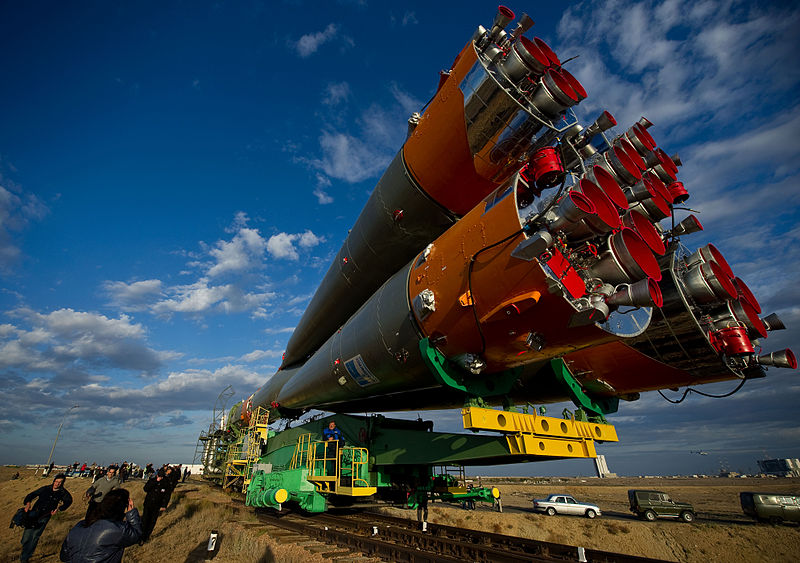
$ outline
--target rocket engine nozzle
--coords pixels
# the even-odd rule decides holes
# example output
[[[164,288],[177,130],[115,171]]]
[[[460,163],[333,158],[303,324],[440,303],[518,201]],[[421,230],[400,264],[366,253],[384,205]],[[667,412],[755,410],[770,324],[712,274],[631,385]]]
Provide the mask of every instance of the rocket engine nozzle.
[[[613,294],[606,300],[607,304],[611,306],[660,307],[663,305],[663,297],[659,285],[651,278],[646,278],[638,281],[632,284],[625,285],[618,291]]]
[[[714,244],[710,243],[696,250],[686,261],[687,266],[691,268],[691,266],[699,262],[716,262],[728,278],[732,280],[735,277],[732,269],[727,261]],[[736,296],[735,290],[731,295]]]
[[[642,158],[655,149],[657,145],[655,141],[648,131],[638,123],[636,123],[623,135],[631,142]]]
[[[618,146],[615,146],[604,153],[603,157],[598,163],[611,173],[619,184],[625,186],[630,186],[642,179],[642,172],[638,166],[632,161],[625,150]]]
[[[498,66],[512,82],[518,82],[524,78],[530,76],[541,76],[551,64],[548,58],[534,42],[523,36],[516,40],[506,56]]]
[[[734,299],[737,293],[730,278],[725,273],[722,267],[714,261],[696,263],[690,268],[685,278],[686,285],[690,294],[697,302],[702,304],[720,302]]]
[[[599,278],[608,283],[617,284],[630,283],[647,278],[652,278],[656,281],[660,280],[662,275],[657,261],[646,242],[636,232],[629,228],[624,227],[608,238],[608,249],[599,260],[588,269],[591,276]]]
[[[740,298],[750,304],[759,315],[762,311],[762,309],[757,299],[745,282],[739,277],[733,277],[733,283],[737,291]],[[775,314],[774,313],[775,319],[781,326],[781,328],[785,328]],[[767,330],[771,330],[768,327]]]
[[[557,207],[553,212],[554,218],[550,220],[547,226],[551,233],[560,230],[569,232],[578,226],[579,222],[585,217],[596,213],[596,208],[594,202],[585,194],[573,190],[568,192],[558,203]]]
[[[655,226],[646,216],[635,210],[629,210],[624,216],[622,221],[625,226],[631,228],[640,235],[654,253],[660,256],[664,254],[666,249],[662,238]]]
[[[788,348],[783,350],[760,356],[754,358],[756,363],[763,366],[769,366],[792,369],[797,369],[798,364],[795,356],[791,349]]]
[[[495,17],[491,28],[489,32],[488,39],[490,44],[496,42],[500,34],[504,29],[514,18],[514,12],[506,6],[500,5],[498,7],[498,11]]]
[[[545,115],[552,118],[556,117],[567,109],[575,105],[579,102],[579,95],[574,89],[565,76],[557,68],[549,68],[539,80],[539,83],[531,98],[532,105],[538,110]]]
[[[773,313],[761,319],[767,331],[783,330],[786,328],[784,323],[776,313]]]
[[[670,236],[675,237],[689,234],[704,230],[702,225],[695,215],[692,214],[684,219],[669,232]]]

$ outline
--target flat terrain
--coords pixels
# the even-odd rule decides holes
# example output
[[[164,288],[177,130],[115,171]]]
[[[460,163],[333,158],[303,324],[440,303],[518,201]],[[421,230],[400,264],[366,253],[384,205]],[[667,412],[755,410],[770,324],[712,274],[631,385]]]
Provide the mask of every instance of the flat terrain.
[[[492,511],[486,504],[471,512],[452,505],[435,503],[430,506],[429,521],[584,547],[683,562],[772,562],[797,561],[800,553],[800,526],[758,524],[744,516],[739,505],[738,492],[747,490],[796,493],[800,490],[800,479],[632,479],[531,479],[484,479],[483,485],[496,485],[501,489],[504,507],[503,514]],[[178,486],[166,513],[159,520],[150,543],[126,549],[124,561],[148,563],[203,561],[210,530],[220,531],[220,547],[215,562],[295,562],[312,563],[323,559],[296,546],[280,544],[261,531],[249,509],[242,509],[220,490],[200,481],[189,481]],[[628,512],[626,491],[630,488],[647,488],[668,492],[674,499],[693,503],[698,514],[697,522],[690,524],[669,520],[650,523],[639,520]],[[89,479],[67,479],[67,488],[76,499],[73,507],[53,518],[45,531],[32,561],[56,562],[62,539],[70,528],[83,517],[85,510],[82,494],[89,485]],[[604,515],[594,520],[579,517],[539,515],[532,511],[532,499],[560,491],[599,505]],[[50,481],[23,470],[21,479],[9,480],[16,469],[3,467],[0,471],[0,510],[10,518],[26,493]],[[0,525],[0,561],[15,561],[19,555],[21,530]],[[125,483],[140,508],[143,499],[142,480]],[[382,508],[384,512],[413,518],[416,514],[398,509]]]

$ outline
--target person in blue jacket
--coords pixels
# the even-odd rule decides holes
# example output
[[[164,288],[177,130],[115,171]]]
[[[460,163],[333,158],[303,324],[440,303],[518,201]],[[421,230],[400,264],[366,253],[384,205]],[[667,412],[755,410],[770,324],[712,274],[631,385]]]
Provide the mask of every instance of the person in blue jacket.
[[[344,439],[341,430],[337,428],[334,420],[330,420],[327,427],[322,430],[323,441],[325,442],[325,457],[327,461],[325,470],[327,475],[335,475],[339,448],[344,445]]]
[[[60,555],[61,561],[68,563],[121,563],[125,548],[135,544],[141,539],[142,531],[140,516],[127,489],[117,488],[105,494],[97,510],[72,528],[62,544]]]

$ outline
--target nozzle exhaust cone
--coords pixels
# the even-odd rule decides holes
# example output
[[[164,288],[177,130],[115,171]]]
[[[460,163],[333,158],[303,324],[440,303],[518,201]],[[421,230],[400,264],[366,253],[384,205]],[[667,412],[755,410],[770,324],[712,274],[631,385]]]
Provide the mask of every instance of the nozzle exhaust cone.
[[[797,369],[797,361],[793,352],[787,348],[787,349],[760,356],[755,358],[756,363],[763,366],[769,366],[793,369]]]
[[[606,302],[611,306],[660,307],[663,305],[663,297],[659,285],[652,278],[647,278],[632,284],[626,285],[620,290],[609,297]]]
[[[763,322],[767,331],[783,330],[786,328],[784,324],[780,318],[776,313],[772,313],[766,317],[762,318],[762,323]]]
[[[702,231],[703,229],[702,225],[693,213],[684,219],[670,231],[670,236],[676,237]]]

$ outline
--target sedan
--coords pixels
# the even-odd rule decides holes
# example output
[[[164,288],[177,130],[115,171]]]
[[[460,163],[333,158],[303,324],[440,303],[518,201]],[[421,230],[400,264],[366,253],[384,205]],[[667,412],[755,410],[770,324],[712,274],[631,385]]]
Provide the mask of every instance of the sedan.
[[[553,494],[545,499],[541,499],[533,500],[533,505],[534,511],[545,513],[549,515],[562,514],[582,515],[591,519],[601,514],[599,507],[592,504],[580,503],[573,496],[562,494]]]

